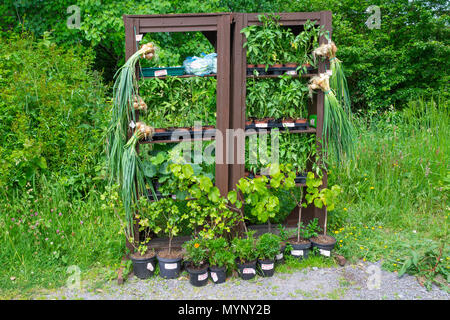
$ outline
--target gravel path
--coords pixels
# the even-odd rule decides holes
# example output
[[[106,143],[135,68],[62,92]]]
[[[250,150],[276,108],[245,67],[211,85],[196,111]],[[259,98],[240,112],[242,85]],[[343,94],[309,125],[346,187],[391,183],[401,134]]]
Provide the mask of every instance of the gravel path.
[[[118,285],[116,281],[107,283],[100,288],[85,290],[76,290],[64,288],[41,297],[47,299],[115,299],[119,300],[140,299],[162,300],[179,299],[187,300],[218,299],[245,300],[252,299],[277,300],[300,299],[313,299],[378,300],[383,299],[394,300],[399,299],[403,300],[420,299],[449,300],[450,295],[444,291],[434,286],[432,291],[428,291],[418,283],[415,277],[406,275],[399,279],[395,273],[388,272],[380,269],[380,263],[358,263],[360,264],[341,267],[320,269],[316,268],[306,269],[289,274],[277,273],[271,278],[258,277],[248,282],[235,277],[227,279],[226,283],[215,286],[211,281],[204,287],[198,288],[190,285],[188,279],[165,280],[157,277],[145,280],[140,280],[135,277],[127,281],[122,285]],[[377,289],[377,274],[380,281]]]

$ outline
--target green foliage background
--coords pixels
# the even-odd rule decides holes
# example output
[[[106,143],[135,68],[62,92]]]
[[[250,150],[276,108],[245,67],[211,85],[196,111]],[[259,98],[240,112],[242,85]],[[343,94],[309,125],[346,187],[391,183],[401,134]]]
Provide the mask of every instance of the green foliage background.
[[[68,48],[78,44],[95,49],[95,69],[104,71],[104,79],[111,80],[115,69],[124,63],[124,39],[123,14],[148,14],[218,12],[286,12],[331,10],[333,14],[333,38],[339,47],[338,56],[344,62],[355,109],[369,109],[385,108],[390,106],[399,107],[409,99],[422,95],[431,95],[434,90],[448,89],[449,50],[449,2],[444,0],[418,1],[399,0],[395,1],[385,0],[362,1],[344,0],[312,0],[274,1],[212,0],[208,1],[190,0],[183,1],[135,0],[126,1],[116,0],[81,0],[76,3],[81,12],[81,29],[67,29],[67,20],[71,15],[66,9],[74,3],[67,0],[44,1],[28,0],[10,0],[0,5],[1,22],[0,29],[19,31],[25,29],[33,32],[37,36],[42,36],[44,32],[52,30],[56,43]],[[371,5],[378,5],[381,10],[381,29],[370,29],[364,24],[371,14],[365,10]],[[181,36],[168,40],[174,50],[171,55],[184,54],[194,43],[186,43]],[[156,39],[168,41],[167,36],[158,36]]]

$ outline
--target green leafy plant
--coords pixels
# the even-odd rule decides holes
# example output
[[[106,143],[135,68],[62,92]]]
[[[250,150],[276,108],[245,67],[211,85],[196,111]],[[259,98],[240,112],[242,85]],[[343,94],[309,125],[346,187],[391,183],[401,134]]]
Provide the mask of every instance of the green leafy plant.
[[[202,239],[195,238],[191,240],[184,243],[183,247],[185,250],[185,258],[188,259],[192,266],[197,267],[201,267],[207,263],[208,259],[208,252],[207,243]]]
[[[175,200],[171,198],[163,198],[159,200],[151,202],[149,205],[149,210],[151,210],[152,214],[157,220],[160,226],[158,230],[163,232],[168,235],[169,239],[168,248],[168,252],[170,255],[172,248],[172,241],[174,236],[177,236],[181,229],[181,224],[184,220],[188,219],[188,214],[181,211],[179,209],[175,203]]]
[[[232,239],[231,243],[231,247],[237,259],[242,263],[253,261],[258,258],[258,253],[256,249],[256,240],[254,237],[254,231],[250,231],[245,233],[245,238],[240,238],[236,237]]]
[[[206,240],[207,245],[208,249],[208,259],[210,266],[221,267],[226,266],[229,270],[234,266],[235,262],[235,256],[230,247],[226,239],[222,237],[218,238]]]
[[[275,259],[276,255],[279,254],[281,239],[280,237],[274,234],[270,233],[265,233],[258,238],[256,244],[256,249],[258,253],[259,259],[263,260],[264,259]]]
[[[297,68],[305,74],[307,70],[304,64],[309,64],[312,66],[316,66],[316,61],[313,56],[313,49],[317,47],[318,45],[319,38],[325,34],[322,26],[315,26],[316,22],[308,20],[304,25],[304,30],[295,37],[291,43],[291,48],[293,51],[292,55],[295,56],[296,60],[301,65]]]

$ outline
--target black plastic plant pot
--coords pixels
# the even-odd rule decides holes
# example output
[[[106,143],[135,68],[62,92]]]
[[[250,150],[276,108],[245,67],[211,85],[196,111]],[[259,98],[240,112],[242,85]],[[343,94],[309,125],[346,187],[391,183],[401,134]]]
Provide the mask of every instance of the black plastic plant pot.
[[[146,279],[151,277],[154,273],[156,266],[156,254],[155,256],[148,258],[143,258],[129,257],[132,261],[133,267],[133,271],[134,275],[140,279]]]
[[[236,262],[238,269],[239,276],[244,280],[249,280],[254,278],[256,274],[256,266],[257,262],[256,260],[248,262],[242,263],[241,264],[239,259]]]
[[[292,247],[292,249],[290,253],[291,255],[292,256],[300,260],[308,258],[310,249],[311,249],[311,242],[309,242],[305,244],[296,244],[290,243],[290,244]]]
[[[193,268],[190,264],[186,266],[186,269],[189,274],[189,280],[190,284],[197,287],[201,287],[206,285],[208,281],[208,275],[209,277],[208,269],[208,265],[206,265],[200,269],[194,268]]]
[[[227,275],[226,272],[227,271],[225,266],[221,267],[210,266],[210,277],[212,281],[216,284],[220,284],[225,282],[226,280]]]
[[[313,247],[317,247],[319,250],[320,254],[324,256],[329,257],[331,256],[331,252],[334,248],[336,243],[336,239],[334,237],[326,235],[332,240],[332,242],[325,244],[316,242],[312,239],[310,239],[312,246]]]
[[[275,260],[273,259],[269,259],[259,260],[258,258],[258,269],[263,277],[272,277],[274,273],[275,269]]]
[[[284,263],[284,254],[286,247],[286,245],[283,245],[280,250],[279,254],[277,254],[275,258],[275,262],[278,264],[280,264]]]
[[[160,274],[159,272],[160,277],[167,279],[173,279],[178,277],[180,273],[181,270],[182,258],[173,258],[171,259],[167,258],[163,258],[159,256],[157,256],[158,262],[160,269]]]

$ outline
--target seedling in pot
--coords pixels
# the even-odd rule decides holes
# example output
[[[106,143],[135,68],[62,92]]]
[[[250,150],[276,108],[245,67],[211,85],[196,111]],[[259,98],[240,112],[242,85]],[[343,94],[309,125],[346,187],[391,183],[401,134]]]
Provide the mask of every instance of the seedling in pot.
[[[190,278],[190,283],[197,287],[206,285],[208,280],[208,253],[206,244],[205,240],[199,239],[193,239],[183,244],[183,248],[185,249],[185,257],[188,261],[186,268],[189,274]]]
[[[274,234],[270,233],[265,233],[258,238],[256,245],[256,249],[258,253],[258,263],[259,269],[261,273],[264,277],[269,277],[273,276],[275,270],[274,265],[277,254],[279,254],[280,243],[281,241],[280,237]]]

